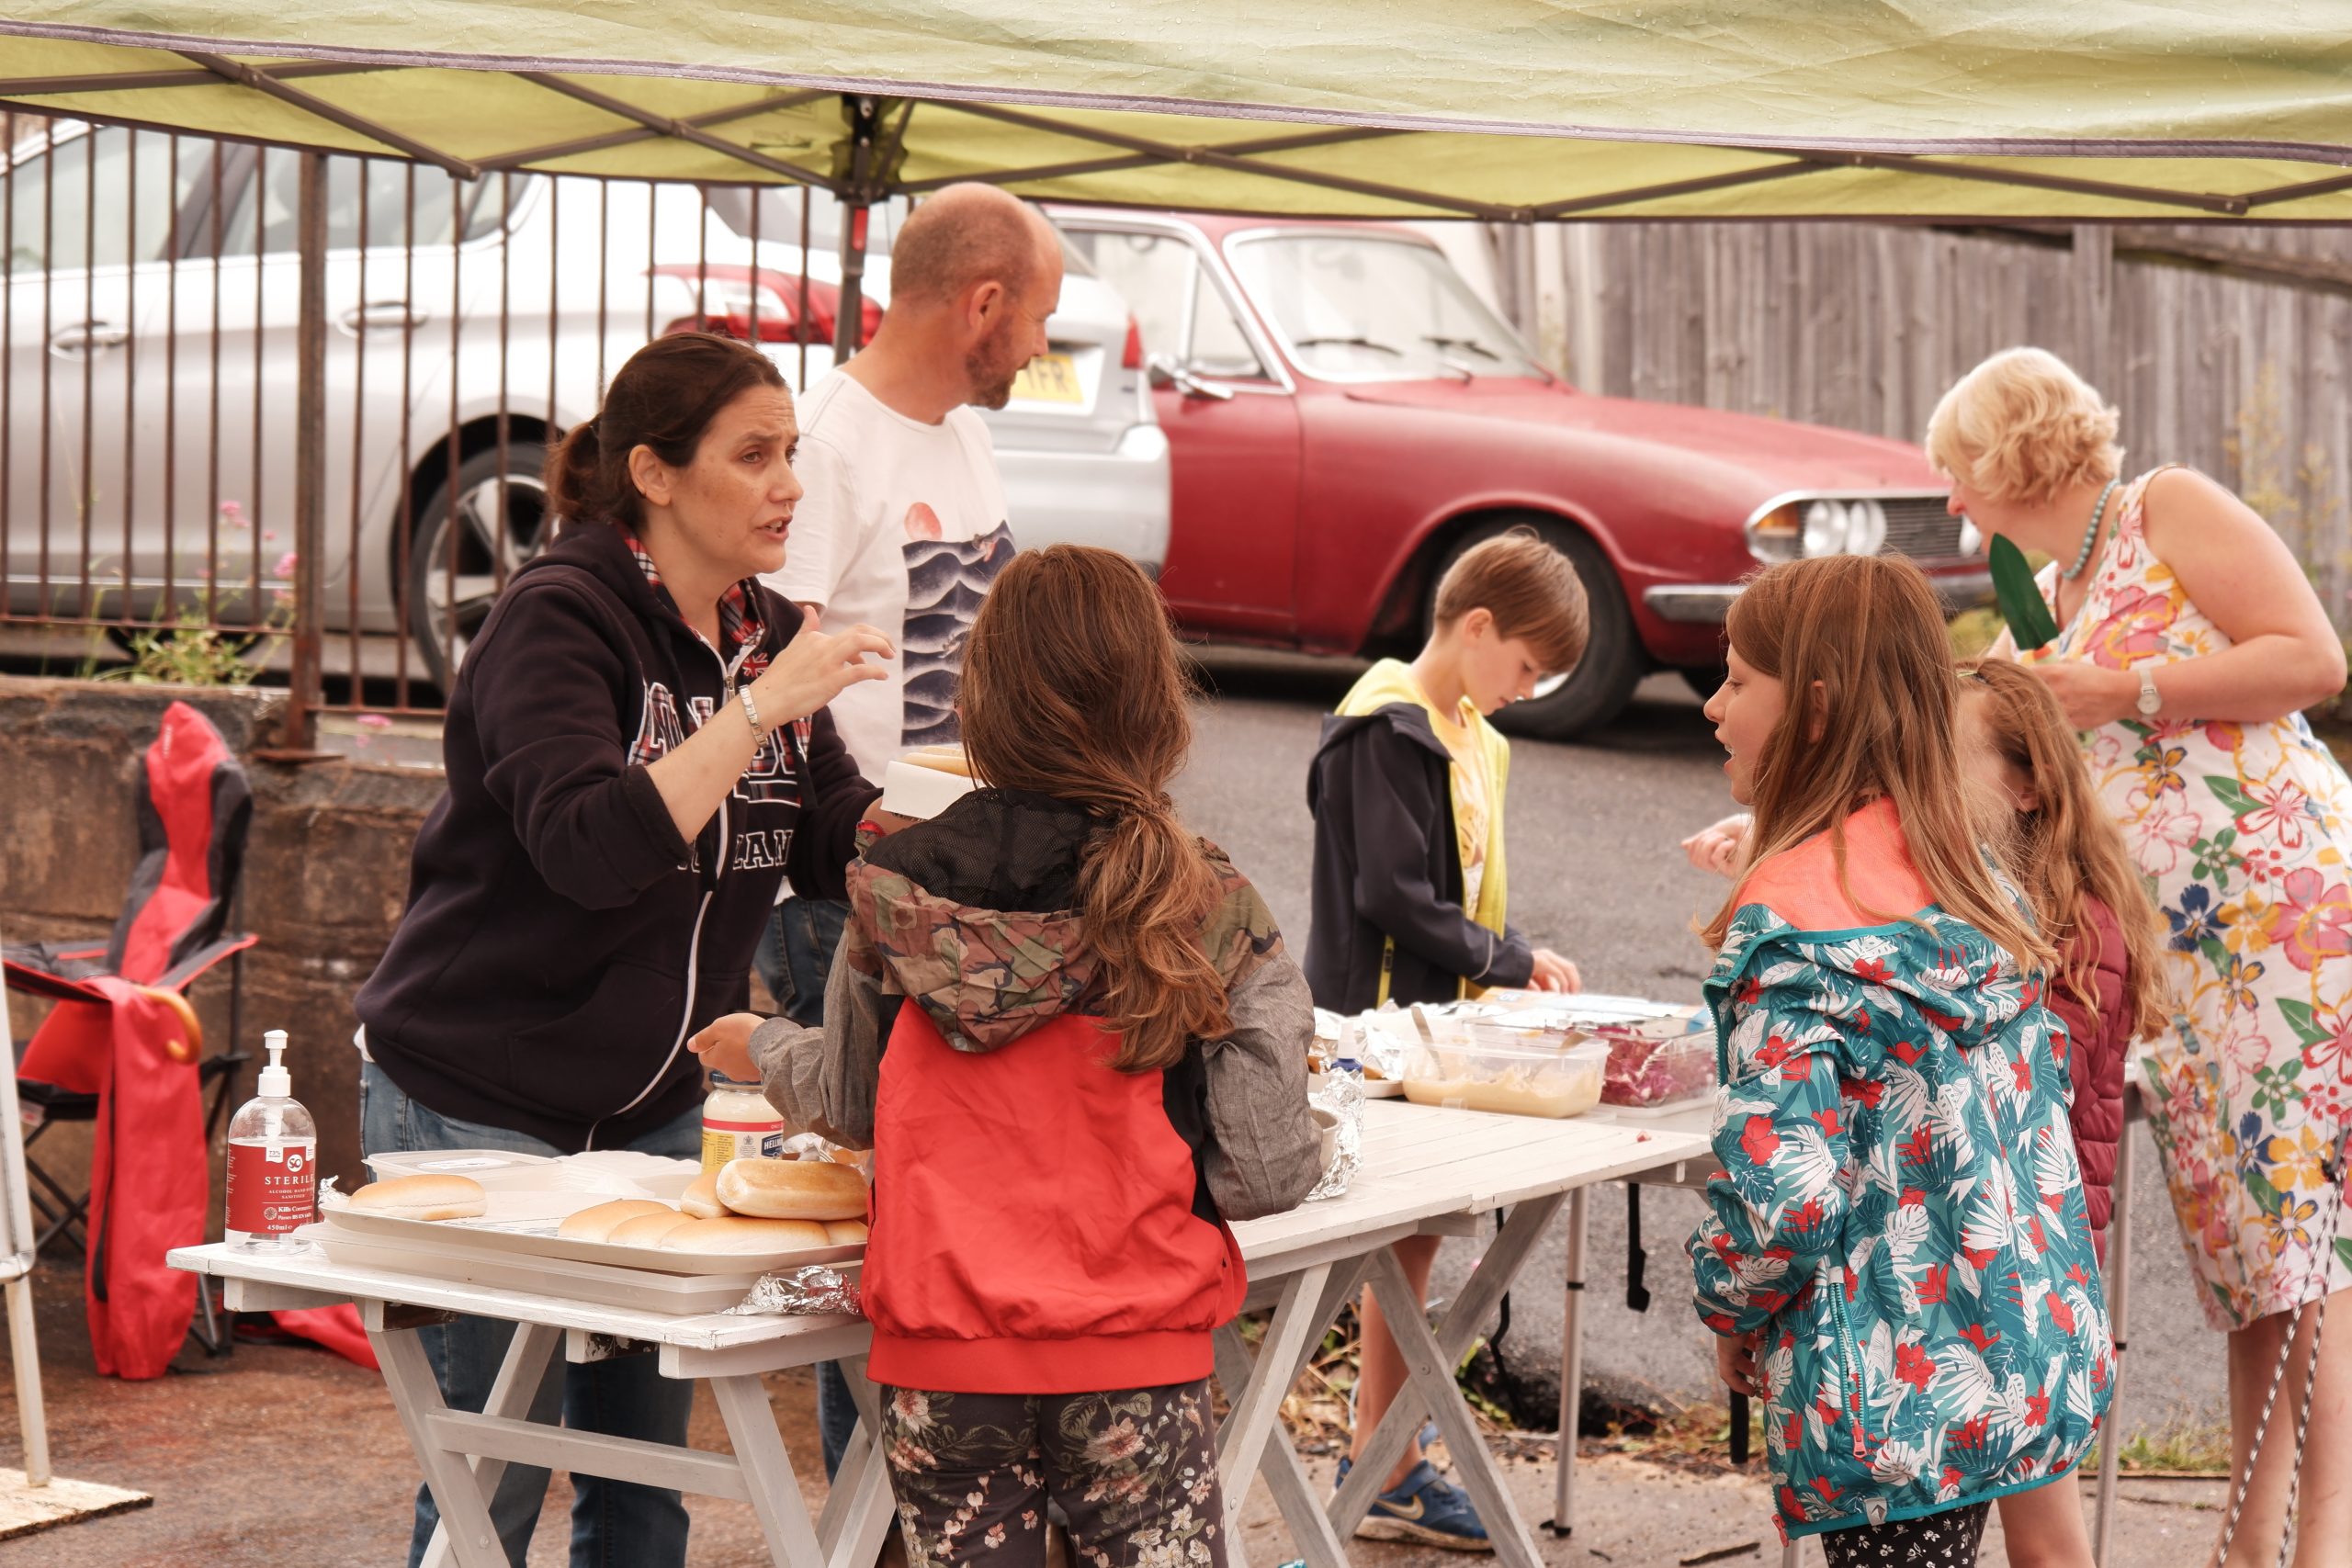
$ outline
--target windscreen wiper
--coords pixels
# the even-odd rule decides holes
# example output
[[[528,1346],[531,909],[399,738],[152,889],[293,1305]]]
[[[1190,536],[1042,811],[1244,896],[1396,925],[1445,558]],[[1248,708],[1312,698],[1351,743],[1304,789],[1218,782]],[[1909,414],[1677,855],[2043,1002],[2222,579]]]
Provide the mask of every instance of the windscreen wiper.
[[[1387,344],[1380,343],[1363,336],[1320,335],[1295,340],[1293,346],[1300,348],[1327,345],[1361,347],[1374,350],[1397,357],[1405,357],[1404,351]]]

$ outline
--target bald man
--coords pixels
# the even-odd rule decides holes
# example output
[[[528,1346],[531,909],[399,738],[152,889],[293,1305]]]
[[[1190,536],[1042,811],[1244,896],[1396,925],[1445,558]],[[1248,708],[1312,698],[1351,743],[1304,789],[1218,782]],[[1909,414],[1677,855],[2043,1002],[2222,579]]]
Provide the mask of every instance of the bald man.
[[[959,739],[953,701],[964,648],[980,600],[1015,551],[991,438],[974,407],[1003,408],[1022,368],[1047,348],[1046,321],[1057,306],[1064,268],[1059,236],[1039,213],[991,186],[955,185],[932,195],[903,225],[892,248],[888,309],[870,345],[808,389],[798,405],[800,440],[792,465],[806,491],[789,525],[786,565],[764,581],[826,626],[872,625],[899,650],[884,681],[861,682],[830,705],[835,725],[863,775],[874,781],[906,750]],[[781,903],[757,958],[761,975],[788,1015],[808,1025],[822,1023],[824,985],[847,915],[842,902],[792,897]],[[829,1476],[837,1468],[855,1412],[831,1367],[821,1371],[820,1406]]]

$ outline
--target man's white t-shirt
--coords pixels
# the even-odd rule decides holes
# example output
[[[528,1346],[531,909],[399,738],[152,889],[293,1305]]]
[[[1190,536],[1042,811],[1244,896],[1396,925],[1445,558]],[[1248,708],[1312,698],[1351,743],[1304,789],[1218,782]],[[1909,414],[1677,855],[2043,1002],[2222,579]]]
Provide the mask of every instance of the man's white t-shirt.
[[[954,741],[960,737],[953,705],[966,643],[980,601],[1014,553],[1001,481],[987,426],[971,407],[956,407],[938,424],[926,424],[891,411],[854,378],[836,370],[818,381],[798,402],[800,441],[793,468],[806,491],[788,531],[786,564],[763,581],[793,602],[821,604],[825,630],[836,633],[862,622],[885,633],[899,650],[886,680],[856,682],[833,700],[829,710],[850,753],[867,780],[879,783],[888,763],[913,747]]]

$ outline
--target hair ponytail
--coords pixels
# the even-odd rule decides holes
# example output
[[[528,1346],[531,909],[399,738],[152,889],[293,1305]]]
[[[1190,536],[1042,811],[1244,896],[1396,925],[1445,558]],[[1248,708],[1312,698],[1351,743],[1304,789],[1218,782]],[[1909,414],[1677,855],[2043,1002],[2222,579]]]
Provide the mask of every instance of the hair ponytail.
[[[1079,879],[1080,914],[1101,976],[1102,1012],[1124,1039],[1113,1066],[1126,1073],[1162,1069],[1179,1062],[1193,1039],[1217,1037],[1231,1028],[1224,979],[1201,945],[1202,931],[1220,895],[1219,879],[1199,841],[1185,830],[1165,789],[1190,750],[1189,688],[1158,592],[1131,561],[1109,550],[1057,545],[1018,556],[993,584],[974,623],[958,692],[964,739],[975,773],[990,786],[1037,792],[1086,807],[1104,823],[1087,847]]]
[[[673,468],[687,467],[712,422],[735,397],[756,387],[786,389],[781,371],[764,355],[746,344],[707,333],[679,333],[655,339],[629,357],[611,381],[599,414],[571,428],[549,455],[543,474],[552,514],[566,523],[593,521],[642,527],[641,497],[629,470],[630,455],[642,445]]]

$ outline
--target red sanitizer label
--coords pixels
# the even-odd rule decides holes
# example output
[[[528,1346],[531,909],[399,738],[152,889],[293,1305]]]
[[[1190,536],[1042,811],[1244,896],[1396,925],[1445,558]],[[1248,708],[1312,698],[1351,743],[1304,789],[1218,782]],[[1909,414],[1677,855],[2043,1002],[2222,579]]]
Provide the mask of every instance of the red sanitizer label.
[[[263,1140],[232,1142],[229,1147],[226,1229],[254,1235],[288,1234],[315,1218],[315,1145],[306,1143],[280,1142],[274,1150]]]

